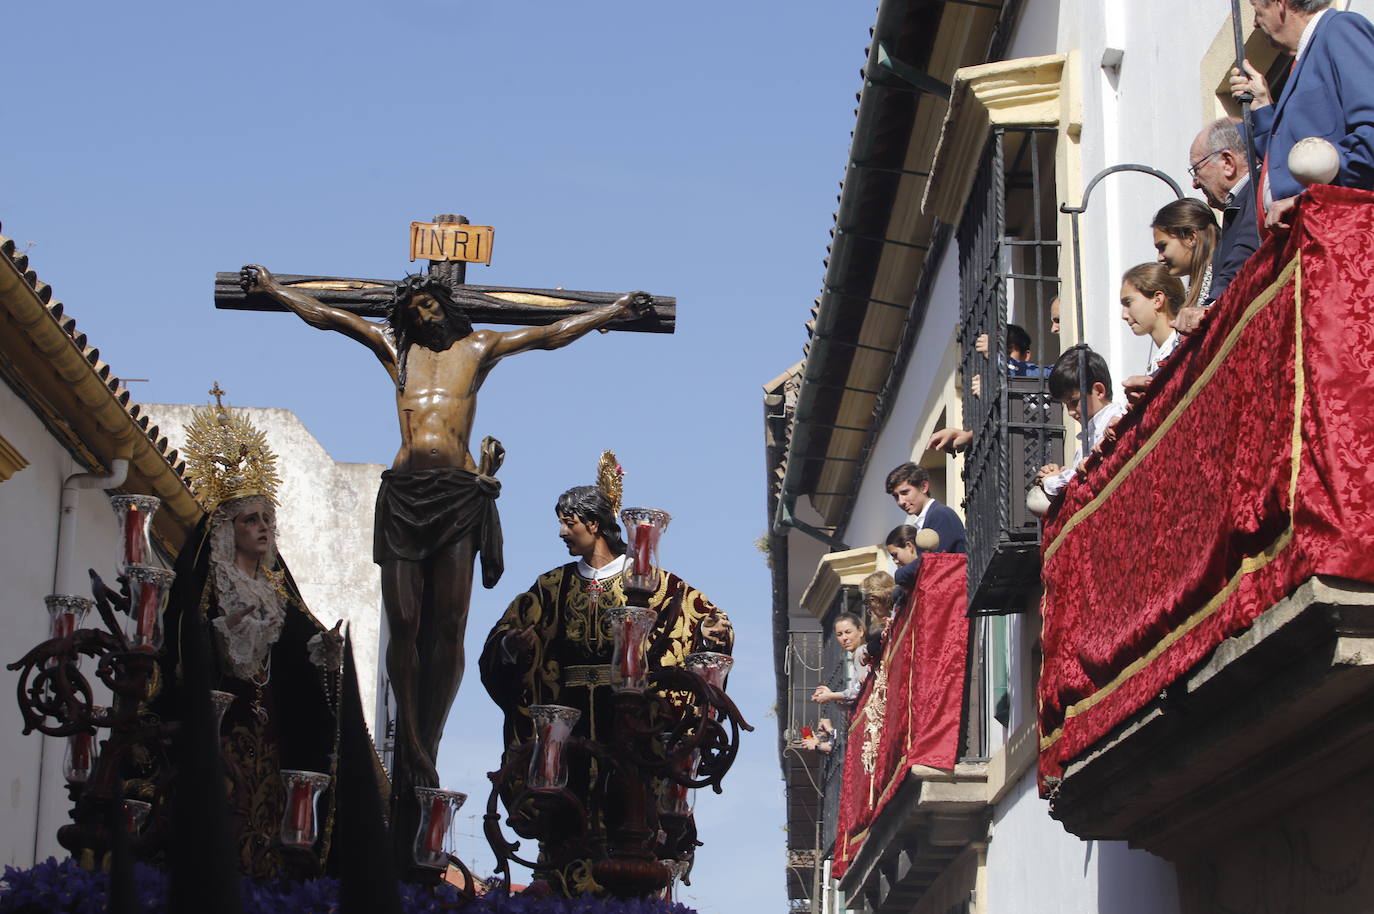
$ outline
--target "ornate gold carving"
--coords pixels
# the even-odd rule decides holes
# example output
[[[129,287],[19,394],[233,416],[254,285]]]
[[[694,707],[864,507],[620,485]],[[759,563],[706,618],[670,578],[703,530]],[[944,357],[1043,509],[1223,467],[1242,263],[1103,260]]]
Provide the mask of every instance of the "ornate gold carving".
[[[865,707],[866,720],[864,730],[864,739],[861,749],[861,761],[865,771],[870,777],[870,790],[869,803],[873,804],[875,787],[871,776],[875,771],[879,744],[885,721],[885,715],[888,695],[887,684],[888,665],[884,663],[880,665],[875,677],[874,685]]]
[[[276,470],[276,456],[268,446],[264,434],[243,415],[234,413],[222,404],[224,392],[216,382],[210,392],[217,404],[194,411],[191,423],[186,426],[186,444],[183,450],[186,461],[186,474],[197,499],[208,512],[229,499],[258,495],[264,495],[275,504],[280,480]]]
[[[0,436],[0,482],[5,481],[19,471],[28,466],[28,462],[19,451],[2,436]]]
[[[596,478],[596,483],[610,503],[612,515],[618,515],[621,507],[623,492],[623,470],[613,452],[608,450],[603,452],[599,460]]]

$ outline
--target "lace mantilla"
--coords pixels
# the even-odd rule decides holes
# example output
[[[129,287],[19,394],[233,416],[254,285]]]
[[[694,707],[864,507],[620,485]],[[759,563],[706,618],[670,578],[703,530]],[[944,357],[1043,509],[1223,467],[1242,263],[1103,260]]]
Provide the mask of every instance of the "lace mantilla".
[[[269,570],[275,563],[275,522],[272,529],[273,547],[260,563],[258,576],[250,577],[235,564],[233,518],[254,507],[269,508],[271,503],[263,495],[230,500],[216,510],[211,533],[211,574],[220,614],[210,622],[221,653],[233,675],[244,680],[259,678],[265,673],[270,649],[280,636],[286,615],[280,581],[273,579]]]

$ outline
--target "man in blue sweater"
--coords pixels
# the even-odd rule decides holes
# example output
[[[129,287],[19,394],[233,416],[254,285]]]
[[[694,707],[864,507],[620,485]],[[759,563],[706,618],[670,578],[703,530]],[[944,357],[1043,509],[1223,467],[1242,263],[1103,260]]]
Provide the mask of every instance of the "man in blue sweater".
[[[931,530],[939,536],[939,547],[928,551],[963,554],[967,551],[965,528],[959,516],[949,507],[932,498],[929,493],[930,483],[928,470],[910,461],[891,470],[886,479],[886,490],[911,518],[910,525],[917,530]]]

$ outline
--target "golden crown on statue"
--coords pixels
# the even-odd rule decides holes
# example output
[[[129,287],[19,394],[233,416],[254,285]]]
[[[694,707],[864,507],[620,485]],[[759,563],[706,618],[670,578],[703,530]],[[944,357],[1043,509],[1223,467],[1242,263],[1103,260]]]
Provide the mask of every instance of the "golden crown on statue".
[[[623,471],[614,453],[608,450],[602,453],[598,465],[596,481],[598,487],[611,504],[611,511],[613,517],[619,515],[623,492]]]
[[[186,444],[183,451],[192,492],[206,511],[211,511],[228,500],[256,495],[265,496],[275,504],[280,480],[276,468],[277,457],[267,444],[266,436],[243,415],[235,413],[223,405],[224,392],[216,382],[210,393],[217,403],[194,411],[191,422],[186,426]]]

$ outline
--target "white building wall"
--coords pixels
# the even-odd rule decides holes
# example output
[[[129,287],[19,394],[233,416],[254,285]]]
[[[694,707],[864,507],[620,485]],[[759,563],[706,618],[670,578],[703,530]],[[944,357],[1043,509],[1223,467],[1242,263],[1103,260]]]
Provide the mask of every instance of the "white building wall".
[[[116,524],[106,494],[99,490],[82,491],[74,518],[78,530],[73,567],[75,579],[59,585],[55,581],[60,493],[65,478],[84,470],[53,437],[32,410],[8,385],[0,382],[0,433],[30,464],[0,485],[0,614],[4,627],[3,649],[0,653],[0,857],[6,864],[24,868],[49,856],[66,857],[56,840],[56,830],[68,821],[69,802],[62,773],[65,741],[36,733],[22,735],[23,724],[16,698],[17,673],[3,668],[49,637],[50,628],[44,598],[58,589],[89,597],[90,589],[86,569],[93,568],[113,585],[117,552]],[[84,662],[84,672],[94,681],[92,660]],[[96,702],[109,703],[108,692],[100,688]]]
[[[1017,27],[1008,46],[1006,54],[1007,59],[1045,55],[1061,50],[1060,37],[1061,6],[1066,6],[1064,0],[1029,0],[1025,4]],[[1098,2],[1114,2],[1114,0],[1098,0]]]
[[[336,463],[296,415],[281,408],[233,408],[242,412],[265,434],[269,445],[277,454],[282,485],[278,495],[278,547],[312,613],[327,627],[342,619],[351,633],[364,713],[375,737],[381,740],[376,728],[382,612],[379,574],[372,560],[373,517],[382,464]],[[184,426],[189,423],[195,406],[155,404],[144,406],[168,438],[169,447],[184,448]]]
[[[1069,835],[1049,815],[1047,802],[1038,798],[1034,771],[1026,773],[994,813],[986,859],[987,885],[984,914],[1100,914],[1175,914],[1179,911],[1174,866],[1146,852],[1130,850],[1123,842],[1082,841]]]

